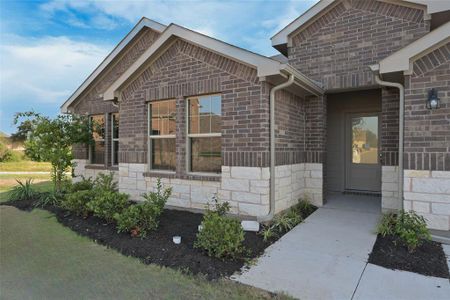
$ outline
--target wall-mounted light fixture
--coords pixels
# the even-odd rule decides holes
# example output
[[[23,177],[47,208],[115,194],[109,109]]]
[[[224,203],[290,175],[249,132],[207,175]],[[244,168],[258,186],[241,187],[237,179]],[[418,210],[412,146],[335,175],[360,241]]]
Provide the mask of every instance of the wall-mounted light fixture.
[[[428,98],[426,103],[426,107],[429,109],[435,109],[440,108],[440,100],[438,97],[437,90],[433,88],[428,93]]]

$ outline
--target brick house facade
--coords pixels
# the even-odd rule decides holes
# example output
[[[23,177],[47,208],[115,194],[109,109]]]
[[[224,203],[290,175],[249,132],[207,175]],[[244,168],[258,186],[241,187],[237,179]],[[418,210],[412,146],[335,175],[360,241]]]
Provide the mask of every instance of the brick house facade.
[[[383,210],[412,209],[425,215],[431,228],[450,230],[450,147],[449,76],[450,46],[444,40],[412,58],[413,71],[409,73],[390,72],[383,75],[382,61],[424,39],[444,25],[432,23],[433,17],[426,5],[400,1],[321,0],[309,13],[299,17],[272,38],[272,45],[286,56],[287,63],[246,51],[173,24],[167,27],[147,19],[142,20],[110,56],[110,60],[100,66],[63,106],[63,111],[93,115],[103,115],[105,120],[104,151],[105,161],[100,165],[92,164],[92,150],[80,144],[73,148],[77,163],[76,174],[90,176],[109,170],[116,173],[120,189],[138,200],[141,194],[154,188],[157,177],[173,187],[173,194],[167,205],[191,209],[202,209],[214,194],[230,203],[234,214],[259,217],[285,210],[304,196],[319,207],[325,203],[327,193],[360,190],[381,195]],[[211,94],[220,97],[220,111],[214,118],[220,118],[220,132],[212,132],[211,124],[205,136],[192,133],[190,98],[207,99]],[[399,89],[380,86],[374,78],[379,75],[403,84],[405,88],[404,141],[404,188],[399,196],[399,172]],[[212,136],[220,143],[221,171],[216,173],[192,172],[192,159],[200,155],[205,162],[218,151],[204,150],[197,153],[193,143]],[[355,150],[355,144],[347,151],[347,125],[356,120],[372,120],[376,117],[378,126],[372,126],[378,141],[373,147],[367,143]],[[151,106],[162,101],[175,104],[170,118],[176,125],[176,132],[156,137]],[[157,138],[174,139],[173,153],[174,167],[168,170],[160,170],[150,167],[155,150],[152,140]],[[113,163],[111,113],[119,113],[118,164]],[[425,107],[430,88],[437,88],[441,108],[434,110]],[[289,79],[293,80],[289,85],[276,92],[271,99],[270,91]],[[271,128],[270,100],[274,101],[274,128]],[[354,157],[371,160],[358,166]],[[347,167],[346,152],[353,161],[353,168]],[[368,67],[381,63],[378,74]],[[372,179],[359,182],[360,173]],[[275,131],[275,141],[270,140],[271,129]],[[271,153],[276,165],[271,169]],[[270,152],[272,141],[276,152]],[[209,145],[211,150],[218,145]]]

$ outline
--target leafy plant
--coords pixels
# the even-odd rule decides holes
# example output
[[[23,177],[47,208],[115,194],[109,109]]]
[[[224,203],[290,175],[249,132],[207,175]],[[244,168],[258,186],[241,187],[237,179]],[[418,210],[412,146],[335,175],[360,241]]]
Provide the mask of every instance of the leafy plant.
[[[242,255],[246,250],[243,245],[244,237],[244,232],[240,222],[238,219],[226,216],[230,209],[229,202],[219,203],[217,197],[213,197],[214,209],[211,209],[209,202],[201,224],[203,229],[197,233],[197,238],[194,244],[194,247],[206,250],[207,255],[223,259],[228,258],[234,259]]]
[[[70,193],[74,193],[79,191],[92,190],[94,187],[94,181],[90,178],[92,177],[86,178],[83,176],[81,176],[81,180],[77,182],[68,184],[67,191]]]
[[[53,190],[53,191],[42,193],[39,195],[38,200],[35,204],[35,207],[56,206],[60,206],[61,203],[64,198],[64,193],[60,192]]]
[[[105,219],[108,222],[113,222],[115,214],[119,213],[119,215],[128,204],[129,195],[127,194],[109,191],[105,191],[103,192],[96,192],[96,197],[86,204],[89,211],[92,211],[95,216]]]
[[[28,137],[25,143],[26,154],[34,160],[50,162],[52,166],[51,173],[51,177],[54,184],[54,188],[56,192],[61,192],[62,188],[62,184],[67,172],[73,165],[72,145],[80,143],[92,143],[91,127],[86,116],[66,115],[60,115],[55,118],[46,117],[33,112],[17,113],[13,121],[16,125],[21,118],[29,118],[21,123],[29,122],[26,127],[30,129],[28,132]]]
[[[109,191],[110,192],[117,192],[118,190],[118,185],[117,181],[114,180],[114,174],[115,173],[111,172],[108,174],[101,173],[97,175],[97,177],[94,182],[94,185],[97,190],[101,192]]]
[[[273,238],[278,237],[291,230],[313,212],[316,210],[316,207],[311,204],[306,200],[299,200],[298,204],[292,207],[284,213],[277,215],[270,224],[266,225],[261,232],[264,241],[268,241]]]
[[[130,232],[134,236],[146,237],[147,233],[157,228],[159,224],[159,218],[163,211],[165,205],[172,192],[172,188],[163,189],[160,178],[157,182],[156,192],[152,192],[141,195],[145,199],[143,203],[132,205],[127,208],[121,213],[114,216],[117,223],[118,232]]]
[[[80,216],[86,217],[88,215],[89,211],[87,204],[95,198],[96,194],[94,190],[90,189],[86,190],[79,190],[73,193],[69,193],[61,203],[61,207],[70,211],[71,211]]]
[[[423,216],[418,215],[412,211],[408,212],[404,211],[400,211],[397,215],[390,214],[384,215],[380,223],[377,228],[377,233],[383,236],[390,235],[397,236],[406,246],[411,253],[418,247],[423,244],[424,241],[432,239],[430,233],[426,225],[426,221]]]
[[[9,196],[9,200],[12,201],[30,200],[34,197],[37,196],[37,192],[33,189],[32,182],[33,180],[34,179],[30,178],[23,182],[21,180],[17,180],[15,181],[19,184],[16,186],[10,191]]]

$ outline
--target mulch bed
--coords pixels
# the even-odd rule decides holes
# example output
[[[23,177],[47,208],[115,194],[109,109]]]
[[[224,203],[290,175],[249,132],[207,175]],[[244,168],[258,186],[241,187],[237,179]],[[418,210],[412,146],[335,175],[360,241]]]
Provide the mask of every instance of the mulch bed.
[[[249,251],[245,259],[231,260],[222,260],[208,256],[201,250],[193,247],[198,227],[202,220],[203,214],[177,210],[165,210],[161,217],[157,231],[148,234],[146,238],[132,237],[126,233],[118,233],[115,224],[108,224],[102,219],[92,216],[85,218],[80,217],[70,212],[54,206],[43,207],[54,214],[60,223],[81,235],[89,237],[98,243],[116,250],[125,255],[135,257],[147,264],[152,263],[185,271],[194,274],[203,274],[207,279],[212,280],[225,276],[229,276],[241,269],[248,260],[260,256],[269,245],[277,240],[276,238],[264,243],[262,236],[252,232],[245,232],[245,246]],[[28,212],[34,208],[34,201],[4,202],[2,205],[9,205]],[[176,235],[182,236],[182,243],[176,246],[171,238]]]
[[[368,262],[377,265],[391,269],[395,269],[413,272],[428,276],[440,277],[445,278],[449,278],[449,271],[445,255],[441,244],[433,241],[427,241],[419,247],[413,252],[409,252],[408,250],[396,236],[384,236],[378,235],[374,246],[369,258]]]

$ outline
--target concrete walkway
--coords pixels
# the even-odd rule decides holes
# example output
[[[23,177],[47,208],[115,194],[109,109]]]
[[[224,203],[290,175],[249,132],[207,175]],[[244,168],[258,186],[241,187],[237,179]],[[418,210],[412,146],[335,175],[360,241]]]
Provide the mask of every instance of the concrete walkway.
[[[417,288],[421,293],[412,294],[419,297],[427,295],[436,299],[444,298],[443,295],[450,295],[448,280],[419,275],[408,272],[395,271],[368,264],[367,260],[376,239],[375,228],[380,216],[380,199],[376,197],[353,195],[333,195],[328,200],[327,205],[319,209],[299,225],[266,250],[265,255],[260,258],[256,264],[242,274],[233,276],[233,279],[243,283],[275,292],[281,291],[298,298],[303,299],[385,299],[403,298],[418,299],[410,296]],[[404,292],[407,285],[410,292]],[[398,279],[403,285],[397,285]],[[429,280],[419,280],[423,277]]]

